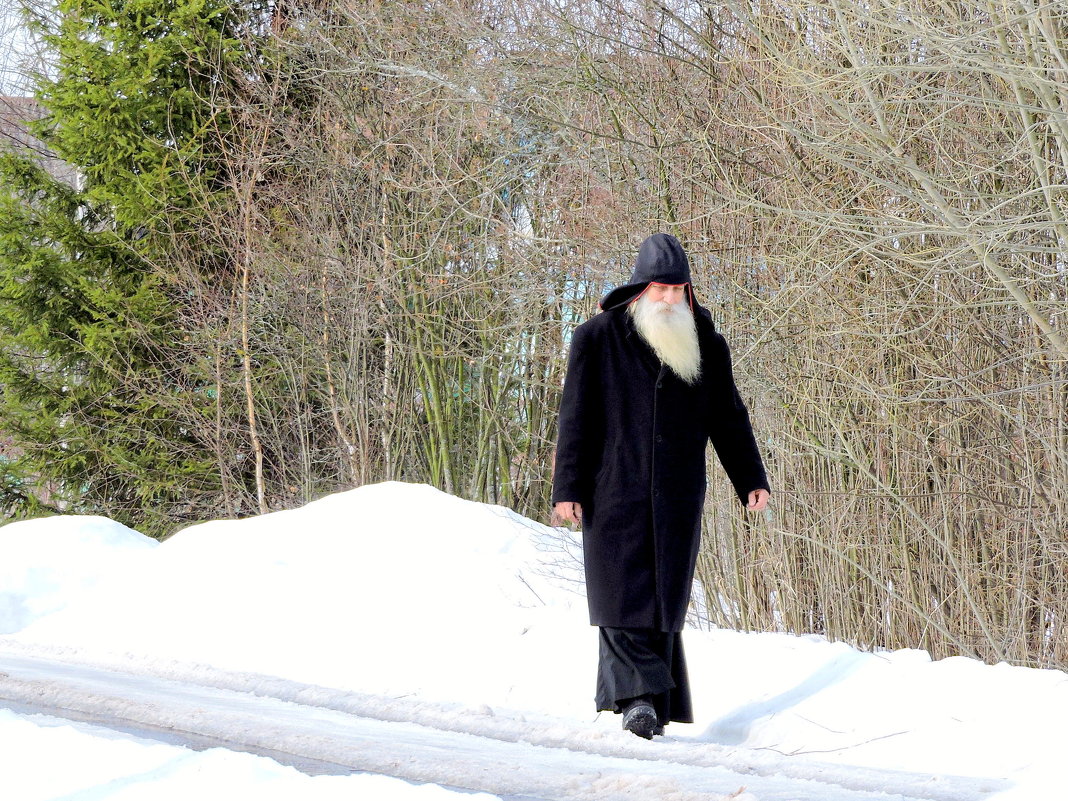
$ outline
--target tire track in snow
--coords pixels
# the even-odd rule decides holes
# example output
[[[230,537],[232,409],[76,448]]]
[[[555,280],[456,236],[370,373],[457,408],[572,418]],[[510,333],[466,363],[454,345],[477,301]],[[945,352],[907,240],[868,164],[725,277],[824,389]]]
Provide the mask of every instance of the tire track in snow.
[[[568,801],[631,799],[638,793],[667,801],[718,801],[743,787],[759,801],[981,801],[1006,786],[1005,780],[923,775],[796,760],[767,752],[671,738],[647,743],[625,733],[582,728],[557,719],[496,715],[486,707],[478,709],[347,692],[254,674],[228,673],[207,666],[175,665],[139,672],[86,666],[0,650],[0,697],[10,705],[70,717],[148,736],[173,737],[193,747],[224,747],[268,756],[282,763],[317,772],[366,771],[508,797]]]

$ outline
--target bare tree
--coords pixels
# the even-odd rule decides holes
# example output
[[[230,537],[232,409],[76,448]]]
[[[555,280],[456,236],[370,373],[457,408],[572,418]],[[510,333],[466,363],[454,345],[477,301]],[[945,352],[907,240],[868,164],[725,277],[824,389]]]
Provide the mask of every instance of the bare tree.
[[[711,622],[745,628],[816,631],[866,645],[907,646],[1040,665],[1066,665],[1068,428],[1065,331],[1065,13],[1055,5],[807,2],[742,3],[562,0],[383,4],[351,1],[332,6],[288,4],[275,32],[275,58],[256,66],[244,96],[227,99],[240,123],[230,151],[233,202],[203,235],[230,256],[229,282],[196,283],[190,350],[217,388],[214,437],[234,510],[284,507],[335,489],[384,478],[420,481],[537,516],[546,510],[557,400],[570,328],[590,314],[604,288],[627,277],[636,244],[655,229],[677,233],[692,254],[696,288],[731,341],[738,380],[753,414],[774,483],[774,511],[761,520],[743,515],[722,479],[710,488],[701,572]]]

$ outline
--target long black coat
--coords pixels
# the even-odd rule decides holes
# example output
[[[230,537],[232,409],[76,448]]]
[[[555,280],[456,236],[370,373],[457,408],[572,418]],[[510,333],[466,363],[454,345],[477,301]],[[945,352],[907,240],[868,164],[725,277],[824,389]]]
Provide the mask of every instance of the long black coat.
[[[769,487],[746,409],[735,387],[728,347],[705,310],[694,304],[702,361],[702,379],[691,387],[660,361],[638,332],[625,307],[640,286],[620,303],[599,313],[574,331],[562,399],[552,501],[581,502],[586,580],[591,623],[600,626],[680,631],[684,625],[699,544],[702,512],[706,486],[705,451],[710,440],[740,500],[746,504],[749,491]]]

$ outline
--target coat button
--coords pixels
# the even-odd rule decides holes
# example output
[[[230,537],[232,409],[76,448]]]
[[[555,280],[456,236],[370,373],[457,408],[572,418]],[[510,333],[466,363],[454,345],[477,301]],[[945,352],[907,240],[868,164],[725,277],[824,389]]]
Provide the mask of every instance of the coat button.
[[[656,435],[655,440],[658,443],[662,443],[663,439],[662,435]]]
[[[663,387],[663,383],[662,381],[658,381],[656,385],[657,390],[658,389],[660,389]]]

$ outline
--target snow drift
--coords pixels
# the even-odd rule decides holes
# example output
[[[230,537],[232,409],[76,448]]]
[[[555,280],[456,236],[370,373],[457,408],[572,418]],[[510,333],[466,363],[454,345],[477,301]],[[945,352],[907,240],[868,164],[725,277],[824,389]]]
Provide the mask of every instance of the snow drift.
[[[85,664],[110,665],[165,675],[243,672],[378,696],[473,707],[490,716],[552,718],[595,737],[619,727],[612,715],[595,715],[592,702],[597,637],[588,625],[581,581],[581,556],[576,538],[496,507],[465,501],[426,487],[387,482],[340,493],[298,509],[239,521],[215,521],[187,528],[160,544],[104,519],[69,516],[15,524],[0,529],[0,640],[0,649],[44,654]],[[1068,715],[1068,677],[1063,672],[985,665],[963,657],[934,662],[921,650],[867,653],[816,637],[691,630],[685,636],[698,723],[671,726],[663,748],[675,743],[773,750],[794,759],[915,772],[1010,779],[1020,797],[1060,798],[1061,721]]]

